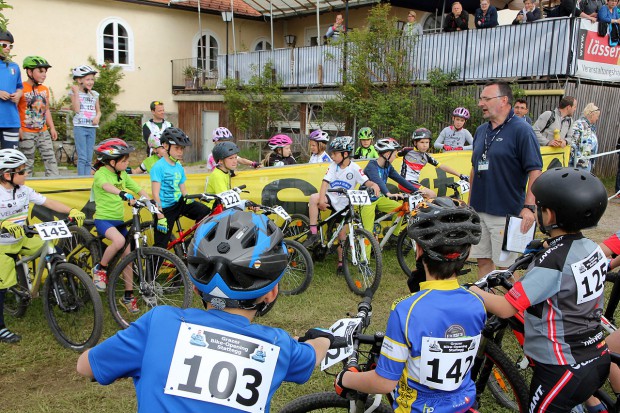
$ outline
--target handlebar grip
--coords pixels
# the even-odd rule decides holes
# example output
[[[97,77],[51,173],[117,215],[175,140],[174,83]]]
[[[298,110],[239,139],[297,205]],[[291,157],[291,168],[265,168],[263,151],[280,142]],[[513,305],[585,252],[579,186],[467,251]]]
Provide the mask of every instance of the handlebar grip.
[[[236,187],[235,186],[235,190],[239,190],[239,191],[244,189],[248,186],[244,184]]]
[[[348,343],[346,338],[344,337],[334,337],[334,341],[333,342],[330,346],[329,348],[332,349],[342,348],[347,347]]]
[[[346,193],[346,190],[342,188],[330,188],[332,189],[328,189],[327,192],[337,193],[344,194]]]
[[[185,195],[185,198],[188,199],[199,199],[204,195],[202,194],[193,194],[191,195]]]

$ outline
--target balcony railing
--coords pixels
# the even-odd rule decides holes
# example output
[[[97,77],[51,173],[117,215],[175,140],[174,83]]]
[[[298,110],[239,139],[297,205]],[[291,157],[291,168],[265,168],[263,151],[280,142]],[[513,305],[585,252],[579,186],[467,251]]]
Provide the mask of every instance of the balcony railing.
[[[415,42],[403,38],[396,41],[404,49],[411,69],[411,82],[427,80],[429,71],[438,68],[445,72],[456,71],[461,81],[474,81],[495,78],[507,78],[541,76],[564,76],[572,74],[572,57],[571,52],[580,19],[554,18],[521,25],[507,25],[485,30],[472,30],[451,33],[425,34]],[[334,86],[342,83],[345,54],[342,44],[240,53],[228,56],[229,77],[237,76],[242,83],[247,82],[253,74],[262,70],[268,61],[272,61],[277,75],[286,87],[309,87]],[[197,78],[190,88],[204,88],[208,78],[212,87],[217,76],[217,87],[223,87],[223,81],[226,77],[226,55],[219,55],[217,61],[217,67],[222,69]],[[188,89],[183,78],[178,72],[188,62],[173,61],[173,90]],[[378,77],[377,82],[384,81]]]

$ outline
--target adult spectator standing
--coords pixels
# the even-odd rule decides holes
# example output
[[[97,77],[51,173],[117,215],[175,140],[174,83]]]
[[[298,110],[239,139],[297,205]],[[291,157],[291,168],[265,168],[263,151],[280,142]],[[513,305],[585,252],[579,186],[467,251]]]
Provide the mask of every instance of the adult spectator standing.
[[[403,36],[408,37],[418,37],[422,36],[423,32],[422,26],[415,21],[417,16],[416,11],[410,10],[407,17],[407,22],[403,29]]]
[[[515,103],[513,109],[516,116],[521,118],[527,122],[528,124],[532,125],[533,121],[532,120],[528,115],[528,110],[527,101],[524,99],[520,98],[515,100]]]
[[[19,141],[20,118],[17,105],[23,93],[23,85],[19,66],[13,62],[8,58],[13,47],[14,39],[13,35],[8,31],[0,31],[0,149],[17,149]]]
[[[517,24],[530,23],[542,19],[542,13],[541,9],[537,7],[534,1],[530,0],[525,0],[523,9],[519,11],[515,19],[513,20],[512,24]]]
[[[583,111],[583,116],[576,121],[572,129],[572,136],[576,150],[576,154],[574,155],[577,159],[576,167],[585,169],[591,171],[594,165],[594,159],[580,159],[581,156],[586,157],[597,154],[598,150],[598,140],[596,134],[596,128],[595,123],[600,119],[600,109],[593,103],[588,103]],[[571,159],[571,165],[574,163]]]
[[[557,108],[551,111],[546,111],[542,113],[534,124],[533,128],[540,146],[564,147],[572,144],[572,138],[573,116],[577,108],[577,100],[571,96],[566,96],[561,99]],[[555,130],[559,130],[559,140],[555,139]]]
[[[598,12],[606,3],[602,0],[580,0],[578,4],[578,8],[581,13],[580,17],[584,18],[590,17],[592,21],[596,21],[598,16]]]
[[[153,136],[159,142],[161,135],[166,128],[173,127],[172,123],[165,120],[165,114],[164,103],[160,101],[152,101],[150,104],[150,109],[153,117],[143,124],[142,130],[143,138],[146,144],[147,157],[151,155],[151,149],[148,143],[149,137]]]
[[[452,5],[452,11],[445,16],[443,30],[445,32],[452,32],[457,31],[468,30],[469,14],[465,11],[464,11],[460,2],[454,2]]]
[[[325,36],[329,39],[336,40],[343,34],[346,33],[346,28],[344,24],[344,20],[342,14],[336,14],[336,19],[334,23],[328,29]]]
[[[477,258],[479,269],[478,277],[481,277],[495,269],[495,265],[504,268],[514,261],[515,254],[500,258],[506,215],[522,216],[521,232],[525,233],[535,223],[535,198],[531,191],[531,186],[541,173],[542,167],[542,159],[539,146],[532,128],[524,122],[517,119],[512,107],[513,96],[510,86],[504,82],[493,82],[486,85],[482,91],[478,104],[487,122],[478,127],[474,136],[472,162],[470,204],[480,215],[482,227],[482,236],[480,244],[472,248],[470,257]]]
[[[498,16],[496,7],[490,5],[489,0],[480,0],[480,8],[477,9],[475,13],[475,25],[476,29],[491,28],[495,27],[499,25],[498,20]]]
[[[550,9],[547,13],[547,17],[569,17],[573,15],[576,17],[584,18],[594,22],[598,21],[596,19],[581,11],[580,7],[575,0],[561,0],[559,5]]]

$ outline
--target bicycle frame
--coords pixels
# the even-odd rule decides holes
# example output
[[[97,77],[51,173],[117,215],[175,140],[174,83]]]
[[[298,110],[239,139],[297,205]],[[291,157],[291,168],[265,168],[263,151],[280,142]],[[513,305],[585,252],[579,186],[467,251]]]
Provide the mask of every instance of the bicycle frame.
[[[29,272],[28,264],[38,259],[39,261],[34,272],[34,278],[26,276],[30,298],[37,298],[42,284],[43,271],[48,270],[48,276],[53,276],[55,267],[58,262],[64,262],[65,258],[55,250],[54,245],[49,241],[44,241],[44,243],[39,250],[29,256],[22,256],[16,261],[15,266],[22,266],[27,275]],[[45,258],[50,257],[50,259]]]
[[[387,232],[383,237],[380,244],[382,250],[398,227],[399,228],[401,226],[406,215],[408,215],[410,211],[408,202],[404,200],[401,206],[388,213],[385,214],[374,221],[374,225],[380,225],[384,221],[391,219],[398,213],[398,218],[396,218],[390,227]]]

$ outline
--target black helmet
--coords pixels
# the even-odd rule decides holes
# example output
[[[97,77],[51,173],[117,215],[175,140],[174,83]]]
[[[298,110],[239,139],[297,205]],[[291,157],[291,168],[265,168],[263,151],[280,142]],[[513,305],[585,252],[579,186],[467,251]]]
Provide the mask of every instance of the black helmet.
[[[429,202],[425,202],[412,212],[408,227],[408,235],[418,243],[430,259],[437,261],[456,261],[466,258],[469,253],[469,247],[456,256],[446,256],[435,249],[439,247],[448,246],[468,246],[479,243],[481,235],[480,218],[476,212],[462,201],[446,197],[439,197]]]
[[[0,41],[7,41],[11,43],[14,43],[14,38],[12,34],[7,30],[8,31],[0,31]]]
[[[173,145],[186,146],[191,146],[191,142],[188,136],[179,128],[174,127],[170,127],[165,129],[161,135],[160,140],[161,144],[166,143]]]
[[[228,157],[239,153],[240,151],[238,147],[235,143],[228,141],[224,141],[214,146],[212,153],[214,160],[216,163],[220,160],[224,159]]]
[[[425,128],[417,128],[412,135],[412,141],[416,142],[415,141],[423,139],[431,139],[432,135],[429,129]]]
[[[288,264],[288,253],[283,241],[283,234],[276,224],[265,216],[233,209],[229,209],[204,221],[197,230],[188,252],[188,266],[193,283],[203,294],[203,298],[219,309],[223,306],[250,308],[243,305],[243,301],[254,300],[271,291],[279,281]]]
[[[532,186],[532,192],[536,198],[541,229],[545,233],[552,229],[559,228],[571,232],[595,226],[603,215],[607,206],[607,192],[601,181],[593,174],[582,169],[572,168],[555,168],[546,171],[536,179]],[[556,215],[556,224],[542,228],[542,207],[553,210]]]

